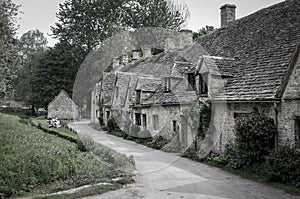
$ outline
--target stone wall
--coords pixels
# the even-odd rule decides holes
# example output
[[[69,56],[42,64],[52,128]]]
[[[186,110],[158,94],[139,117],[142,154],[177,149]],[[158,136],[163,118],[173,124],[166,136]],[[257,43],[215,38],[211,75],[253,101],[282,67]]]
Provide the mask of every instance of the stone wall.
[[[222,103],[212,103],[212,123],[215,127],[216,131],[214,134],[214,139],[215,143],[214,150],[217,151],[224,151],[226,144],[235,139],[234,128],[236,122],[239,118],[252,112],[256,110],[275,120],[275,114],[274,103],[250,103],[252,102],[245,103],[241,103],[226,102]]]
[[[300,52],[295,66],[288,81],[287,86],[283,95],[280,107],[279,106],[278,120],[279,142],[279,144],[284,145],[288,145],[292,147],[296,146],[295,145],[295,119],[300,116]]]
[[[172,105],[168,106],[161,106],[143,107],[142,109],[134,108],[133,111],[133,115],[132,119],[134,125],[135,123],[135,113],[137,113],[146,114],[147,118],[147,122],[146,127],[141,129],[149,130],[152,136],[159,135],[163,136],[167,139],[172,139],[176,134],[177,133],[182,132],[182,124],[181,126],[182,121],[181,114],[183,110],[189,108],[189,105]],[[187,143],[191,143],[194,137],[191,135],[191,131],[186,134]],[[154,126],[153,115],[157,115],[158,117],[158,122],[157,129],[154,129]],[[176,124],[177,132],[174,131],[173,126],[173,121],[176,121]],[[143,123],[142,121],[142,125],[143,127]],[[184,135],[179,135],[182,136]]]

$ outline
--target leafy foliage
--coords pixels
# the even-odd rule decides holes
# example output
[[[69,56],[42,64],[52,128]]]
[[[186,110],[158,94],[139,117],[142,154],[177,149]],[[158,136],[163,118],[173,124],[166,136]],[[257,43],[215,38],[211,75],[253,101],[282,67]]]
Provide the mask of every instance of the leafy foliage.
[[[18,12],[19,7],[10,0],[1,0],[0,3],[0,98],[8,97],[12,97],[13,86],[13,82],[16,77],[16,73],[18,69],[20,62],[20,58],[18,54],[18,42],[15,37],[17,27],[16,23]]]
[[[112,116],[108,119],[107,124],[108,133],[109,132],[120,131],[120,129],[116,121],[116,119]]]
[[[288,183],[289,183],[293,184],[300,188],[300,153],[288,147],[282,147],[277,150],[278,151],[273,151],[267,158],[267,173],[270,180],[273,181]]]
[[[273,120],[267,117],[262,114],[257,113],[253,113],[247,117],[242,118],[237,122],[235,127],[236,135],[235,143],[237,152],[242,165],[251,165],[258,162],[262,162],[274,147],[275,142],[274,140],[276,131],[276,127]]]
[[[211,32],[215,30],[216,29],[212,26],[206,26],[198,30],[198,32],[194,32],[193,35],[193,40],[196,40],[205,35],[206,35]]]
[[[33,70],[34,64],[36,60],[40,55],[42,53],[46,50],[47,39],[44,37],[43,33],[38,30],[32,30],[25,33],[21,36],[19,44],[20,46],[20,53],[22,57],[22,65],[18,72],[16,80],[14,84],[15,92],[15,99],[25,102],[28,105],[32,105],[32,114],[34,114],[34,98],[33,89],[35,86],[33,83]]]
[[[177,6],[164,0],[154,0],[150,1],[146,0],[137,0],[133,1],[127,0],[117,0],[113,1],[109,0],[98,0],[94,1],[84,0],[67,0],[61,4],[57,16],[59,21],[52,29],[54,36],[61,41],[65,41],[70,44],[79,46],[85,50],[83,51],[90,51],[115,32],[132,28],[147,27],[161,27],[175,29],[179,27],[183,24],[188,13],[186,7],[182,6]]]

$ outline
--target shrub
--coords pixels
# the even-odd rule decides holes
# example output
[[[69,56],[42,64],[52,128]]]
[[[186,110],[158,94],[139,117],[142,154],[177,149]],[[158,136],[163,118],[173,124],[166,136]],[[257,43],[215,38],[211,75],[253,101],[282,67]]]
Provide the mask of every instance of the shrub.
[[[248,165],[249,166],[255,163],[262,162],[269,153],[274,147],[274,139],[276,131],[276,127],[273,120],[261,114],[253,113],[247,117],[241,118],[237,123],[235,127],[236,137],[235,141],[236,149],[237,153],[242,165],[244,166]]]
[[[132,125],[130,128],[130,135],[132,135],[134,137],[138,137],[138,132],[140,132],[141,128],[140,130],[140,126],[136,125]]]
[[[280,148],[276,151],[272,152],[267,158],[267,173],[270,180],[273,181],[288,183],[289,183],[293,184],[300,188],[300,153],[295,151],[294,149],[290,149],[289,147],[283,147],[281,148]]]
[[[120,129],[114,117],[112,117],[108,119],[107,124],[107,130],[110,132],[115,131],[119,131]]]
[[[157,149],[161,149],[170,142],[169,141],[169,140],[166,139],[160,135],[155,135],[157,136],[154,136],[152,140],[149,144],[150,147]]]
[[[230,160],[230,156],[229,156],[225,153],[221,154],[218,154],[212,153],[207,159],[208,162],[215,166],[222,167],[228,166]]]
[[[138,132],[138,138],[143,138],[141,139],[147,138],[151,138],[152,137],[150,131],[146,130],[141,130],[143,131]]]

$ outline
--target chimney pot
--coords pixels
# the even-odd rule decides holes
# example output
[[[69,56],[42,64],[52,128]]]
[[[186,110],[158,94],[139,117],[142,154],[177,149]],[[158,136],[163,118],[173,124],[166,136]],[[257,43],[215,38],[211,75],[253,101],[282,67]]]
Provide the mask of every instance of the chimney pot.
[[[221,27],[227,27],[230,22],[235,21],[236,17],[236,5],[230,4],[226,4],[222,6],[221,7]]]

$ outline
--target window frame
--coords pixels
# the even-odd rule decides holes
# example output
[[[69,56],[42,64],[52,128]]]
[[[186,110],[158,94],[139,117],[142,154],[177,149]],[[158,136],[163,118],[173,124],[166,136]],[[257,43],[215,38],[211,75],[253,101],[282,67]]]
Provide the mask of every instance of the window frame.
[[[141,115],[143,114],[139,113],[135,113],[135,123],[137,126],[141,126],[142,125],[141,122]]]

